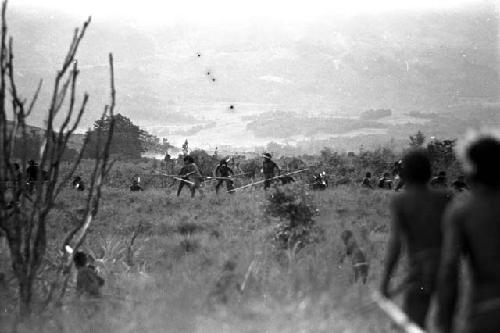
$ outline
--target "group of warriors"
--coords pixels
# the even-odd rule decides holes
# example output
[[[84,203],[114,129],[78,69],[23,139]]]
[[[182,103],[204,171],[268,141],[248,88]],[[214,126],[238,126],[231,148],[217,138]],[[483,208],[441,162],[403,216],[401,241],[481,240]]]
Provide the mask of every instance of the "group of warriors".
[[[402,171],[403,160],[398,160],[395,164],[393,176],[388,172],[384,172],[382,176],[378,180],[375,185],[373,181],[371,172],[366,172],[365,176],[362,181],[361,186],[367,188],[372,189],[376,188],[392,190],[393,188],[397,192],[405,186],[405,182],[401,175]],[[431,178],[429,183],[431,187],[444,189],[449,188],[447,176],[445,171],[439,171],[438,175]],[[463,175],[459,175],[450,185],[452,189],[459,193],[469,189],[467,184]]]
[[[456,332],[455,320],[462,277],[459,273],[462,259],[467,263],[470,273],[470,292],[466,294],[469,306],[463,333],[500,333],[500,181],[496,175],[500,167],[500,141],[490,137],[483,137],[471,142],[465,150],[464,158],[470,165],[465,171],[471,186],[468,194],[456,200],[452,191],[447,187],[446,174],[440,172],[436,177],[431,178],[431,165],[426,153],[417,149],[406,154],[400,164],[399,176],[404,184],[404,191],[394,196],[391,203],[392,221],[386,256],[379,289],[381,294],[388,299],[403,293],[402,309],[409,321],[424,330],[427,325],[431,304],[437,303],[436,324],[440,332]],[[341,263],[347,257],[351,258],[355,281],[367,283],[369,267],[367,257],[356,241],[351,230],[345,230],[339,235],[345,247],[345,254],[341,256]],[[74,258],[78,269],[77,289],[80,294],[99,295],[99,288],[105,283],[94,268],[86,262],[85,254],[79,254]],[[228,160],[221,160],[215,171],[217,176],[216,191],[226,183],[226,188],[230,193],[234,188],[230,177],[235,174],[227,164]],[[190,190],[195,191],[202,179],[198,168],[192,159],[187,157],[180,175],[181,179],[188,179],[194,183]],[[391,283],[404,248],[407,254],[408,262],[406,276],[398,287],[391,289]],[[279,169],[269,156],[265,155],[264,165],[265,189],[272,185],[269,180],[274,178]],[[453,188],[469,189],[461,176]],[[178,194],[185,185],[180,185]]]
[[[387,252],[380,285],[380,293],[388,299],[403,292],[403,311],[411,322],[424,330],[428,321],[430,305],[435,301],[437,308],[435,321],[439,332],[457,332],[456,316],[460,291],[463,285],[460,266],[462,259],[466,262],[469,274],[469,293],[464,293],[468,305],[467,314],[463,319],[463,333],[489,333],[500,332],[500,181],[496,175],[500,167],[500,139],[484,135],[468,142],[463,150],[464,171],[471,186],[467,194],[458,197],[447,187],[446,174],[441,172],[431,179],[431,164],[425,152],[417,150],[409,153],[403,158],[400,176],[404,182],[404,191],[394,197],[391,204],[392,220]],[[407,275],[399,287],[391,289],[390,283],[404,248],[408,261]],[[462,191],[469,188],[465,182],[465,178],[461,177],[454,182],[453,187]]]
[[[446,174],[443,170],[432,178],[431,163],[425,151],[413,150],[406,154],[401,161],[395,163],[393,175],[398,182],[394,190],[405,189],[392,198],[391,207],[392,217],[390,233],[379,290],[382,295],[389,299],[403,292],[403,310],[409,321],[424,329],[427,325],[431,303],[435,300],[437,305],[436,322],[440,332],[456,332],[455,319],[461,284],[460,264],[463,259],[467,264],[470,274],[470,291],[467,295],[469,307],[465,321],[465,333],[500,333],[500,181],[497,174],[500,169],[500,140],[492,136],[481,136],[465,145],[462,158],[466,177],[460,175],[450,186],[457,192],[469,191],[458,200],[448,186]],[[88,255],[78,251],[74,256],[74,262],[77,269],[77,293],[95,297],[99,296],[104,280],[90,263]],[[367,257],[355,240],[352,231],[344,230],[340,236],[346,250],[340,261],[347,257],[351,258],[355,281],[367,282],[369,266]],[[204,179],[193,158],[189,155],[184,157],[184,164],[177,177],[180,182],[177,192],[178,197],[186,186],[194,198],[196,190],[202,193],[201,184]],[[284,184],[295,181],[290,173],[283,174],[269,153],[264,153],[262,166],[264,189],[269,189],[275,179]],[[220,161],[214,171],[215,189],[217,194],[224,185],[228,193],[234,193],[234,172],[229,166],[229,161],[226,157]],[[36,182],[44,181],[44,173],[34,161],[30,161],[24,176],[19,165],[15,165],[16,181],[25,182],[29,192],[33,190]],[[391,283],[403,250],[407,253],[408,262],[406,276],[398,288],[391,288]],[[311,186],[320,189],[328,187],[327,175],[322,172],[315,175]],[[393,183],[388,172],[378,180],[378,188],[393,189]],[[75,177],[71,186],[78,191],[84,191],[85,187],[81,177]],[[374,188],[369,171],[361,183],[363,187]],[[130,187],[130,191],[143,191],[137,178]]]

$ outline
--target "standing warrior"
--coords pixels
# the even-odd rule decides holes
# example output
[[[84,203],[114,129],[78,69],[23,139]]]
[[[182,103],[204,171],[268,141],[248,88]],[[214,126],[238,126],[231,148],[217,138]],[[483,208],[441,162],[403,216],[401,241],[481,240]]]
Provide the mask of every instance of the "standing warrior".
[[[275,176],[275,168],[278,172],[279,176],[281,171],[277,164],[273,161],[272,160],[272,155],[269,153],[265,153],[262,155],[263,159],[264,157],[262,170],[264,175],[265,180],[264,185],[264,189],[266,190],[271,187],[272,180]]]
[[[351,230],[344,230],[341,234],[341,238],[345,246],[345,253],[341,255],[340,264],[344,261],[347,256],[351,257],[352,266],[354,274],[354,283],[361,279],[362,283],[366,284],[368,276],[369,266],[368,262],[364,253],[361,249],[357,244],[354,238],[353,234]]]
[[[411,321],[424,329],[431,299],[436,289],[435,283],[439,265],[442,233],[441,222],[445,209],[451,198],[451,193],[430,189],[427,184],[431,175],[431,164],[424,151],[417,150],[407,154],[403,160],[403,172],[402,177],[406,184],[407,190],[395,197],[391,203],[392,223],[384,269],[380,289],[383,296],[390,297],[389,284],[390,280],[393,275],[398,262],[404,245],[408,254],[409,270],[405,285],[405,292],[403,304],[403,309]]]
[[[182,179],[180,182],[177,192],[177,196],[180,196],[181,191],[184,186],[188,186],[191,192],[191,197],[194,198],[196,189],[200,192],[200,195],[203,195],[203,191],[201,189],[201,183],[203,178],[200,172],[198,166],[194,162],[193,156],[186,155],[183,160],[185,165],[180,169],[179,175]]]
[[[222,183],[226,182],[226,187],[228,192],[232,194],[234,193],[234,187],[233,185],[234,183],[232,179],[229,179],[230,176],[234,174],[233,170],[228,166],[229,158],[226,158],[221,160],[219,164],[216,168],[214,172],[214,177],[219,177],[217,181],[216,188],[216,194],[218,194],[220,187],[224,184]]]
[[[466,294],[468,309],[464,333],[495,333],[500,332],[500,193],[500,180],[497,175],[500,168],[500,140],[492,136],[481,136],[465,145],[461,158],[468,177],[473,184],[470,195],[462,201],[456,201],[447,211],[444,221],[444,240],[438,284],[438,327],[445,333],[457,331],[453,324],[454,314],[456,313],[461,275],[460,264],[462,257],[468,265],[470,290]]]

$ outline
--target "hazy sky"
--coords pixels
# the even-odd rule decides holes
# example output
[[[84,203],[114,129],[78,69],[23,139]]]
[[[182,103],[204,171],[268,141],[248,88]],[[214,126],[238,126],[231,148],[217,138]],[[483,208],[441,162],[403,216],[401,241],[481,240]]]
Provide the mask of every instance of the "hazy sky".
[[[39,6],[50,9],[56,9],[70,14],[83,15],[91,15],[96,18],[101,19],[107,18],[132,20],[144,26],[171,23],[178,21],[212,22],[229,21],[236,21],[261,18],[270,19],[299,20],[309,20],[321,17],[338,15],[343,16],[371,13],[379,13],[387,11],[449,9],[460,7],[465,4],[485,2],[481,0],[323,0],[248,0],[244,1],[230,0],[119,0],[13,0],[9,6],[35,8]]]

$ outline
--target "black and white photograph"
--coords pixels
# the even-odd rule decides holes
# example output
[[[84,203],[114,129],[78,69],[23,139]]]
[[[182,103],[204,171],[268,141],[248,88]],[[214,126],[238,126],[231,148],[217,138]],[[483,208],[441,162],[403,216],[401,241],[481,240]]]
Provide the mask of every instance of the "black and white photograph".
[[[0,332],[14,333],[500,333],[500,0],[0,0]]]

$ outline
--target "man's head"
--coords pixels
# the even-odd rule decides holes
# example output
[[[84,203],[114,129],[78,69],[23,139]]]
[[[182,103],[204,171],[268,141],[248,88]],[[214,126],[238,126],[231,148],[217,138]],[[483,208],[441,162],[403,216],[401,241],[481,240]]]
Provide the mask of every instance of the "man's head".
[[[426,184],[429,180],[431,176],[431,166],[430,161],[427,155],[423,150],[418,149],[409,152],[404,156],[403,160],[403,164],[402,177],[407,183],[412,184]]]
[[[80,251],[79,251],[74,255],[73,259],[74,263],[77,268],[84,267],[87,263],[88,259],[86,254],[84,252]]]
[[[438,177],[441,178],[446,178],[446,173],[445,171],[441,171],[438,173]]]
[[[387,178],[391,175],[387,172],[385,172],[383,175],[384,178]]]
[[[366,172],[365,177],[367,178],[371,178],[371,172]]]
[[[185,164],[195,163],[194,162],[194,158],[193,160],[192,156],[188,155],[186,156],[185,156],[183,160]]]
[[[471,142],[466,151],[466,157],[469,161],[472,167],[468,175],[471,180],[476,183],[493,187],[500,187],[500,179],[498,176],[498,170],[500,170],[500,140],[492,136],[488,137],[483,137]]]
[[[30,160],[28,164],[31,166],[37,165],[36,164],[36,163],[33,159],[31,160]]]
[[[266,160],[270,160],[272,157],[273,156],[269,153],[265,153],[261,156]]]

